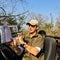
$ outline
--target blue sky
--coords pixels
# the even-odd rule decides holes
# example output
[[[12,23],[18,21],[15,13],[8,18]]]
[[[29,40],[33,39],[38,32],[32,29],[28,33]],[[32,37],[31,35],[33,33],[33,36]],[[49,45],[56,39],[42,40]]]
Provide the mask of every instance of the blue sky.
[[[60,12],[60,0],[28,0],[29,6],[31,10],[37,13],[43,13],[45,15],[51,12],[52,13],[58,13],[59,10]]]
[[[51,12],[54,20],[54,23],[56,18],[60,13],[60,0],[27,0],[29,4],[28,4],[30,11],[32,11],[38,14],[40,13],[44,16],[50,16],[50,14]]]
[[[37,14],[43,14],[41,15],[50,17],[50,13],[52,13],[52,15],[55,23],[55,21],[56,17],[60,15],[60,0],[23,0],[25,2],[23,3],[18,1],[16,4],[16,8],[14,13],[18,13],[17,14],[24,12],[24,10],[29,10],[31,12],[35,12]],[[11,5],[10,6],[10,7],[8,7],[9,10],[7,11],[11,11],[11,6],[15,4],[14,3],[14,1],[12,0],[13,2],[13,4]],[[11,2],[7,1],[10,2],[8,4]],[[21,1],[22,1],[22,0],[21,0]]]
[[[18,1],[16,4],[17,9],[16,10],[17,12],[22,12],[25,6],[25,10],[27,10],[28,9],[31,12],[32,10],[33,12],[37,13],[37,14],[42,13],[43,15],[48,15],[49,13],[55,14],[55,15],[60,13],[60,0],[27,0],[25,1],[25,0],[23,0],[24,1],[24,3],[19,2],[19,0]],[[12,0],[13,1],[13,4],[10,5],[10,7],[8,7],[8,9],[11,9],[11,6],[14,5],[14,3],[15,1]],[[8,4],[10,3],[10,1],[8,1]],[[8,5],[9,6],[9,5]],[[10,10],[9,11],[10,11]]]

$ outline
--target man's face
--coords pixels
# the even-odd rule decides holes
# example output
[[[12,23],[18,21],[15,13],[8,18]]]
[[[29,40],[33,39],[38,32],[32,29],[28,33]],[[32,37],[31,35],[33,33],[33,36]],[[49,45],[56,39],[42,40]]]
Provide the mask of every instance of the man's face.
[[[29,33],[33,33],[36,32],[37,28],[37,26],[36,25],[32,26],[34,25],[29,25]]]

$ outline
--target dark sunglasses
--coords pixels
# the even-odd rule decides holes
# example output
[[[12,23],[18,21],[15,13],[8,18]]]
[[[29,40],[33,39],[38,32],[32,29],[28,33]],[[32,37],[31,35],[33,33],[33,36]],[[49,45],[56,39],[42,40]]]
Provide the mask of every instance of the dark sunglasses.
[[[35,27],[37,25],[33,25],[29,24],[29,26]]]

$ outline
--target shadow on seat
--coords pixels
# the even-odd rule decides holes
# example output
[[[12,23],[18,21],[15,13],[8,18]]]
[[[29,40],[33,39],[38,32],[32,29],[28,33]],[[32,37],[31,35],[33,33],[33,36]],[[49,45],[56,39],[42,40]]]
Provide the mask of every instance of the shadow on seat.
[[[48,37],[45,37],[45,59],[43,60],[55,60],[56,54],[56,40],[52,38]]]
[[[5,44],[0,44],[0,59],[3,60],[21,60],[21,58],[22,56],[15,53],[13,49],[11,49],[11,48],[8,44],[4,43]]]

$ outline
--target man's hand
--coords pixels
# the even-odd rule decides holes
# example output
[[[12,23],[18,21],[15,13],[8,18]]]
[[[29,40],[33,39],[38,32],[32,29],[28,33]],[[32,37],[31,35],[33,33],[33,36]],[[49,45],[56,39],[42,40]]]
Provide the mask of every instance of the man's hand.
[[[11,46],[16,46],[16,41],[14,40],[13,39],[10,43]]]
[[[21,35],[18,35],[18,40],[20,44],[23,44],[24,43],[23,39],[23,35],[19,34]]]

